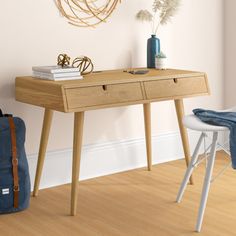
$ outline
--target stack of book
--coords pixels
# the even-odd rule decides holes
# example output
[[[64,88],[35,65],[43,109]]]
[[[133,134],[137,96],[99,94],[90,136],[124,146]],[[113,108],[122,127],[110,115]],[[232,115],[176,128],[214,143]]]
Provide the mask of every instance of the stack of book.
[[[32,68],[33,77],[39,78],[41,79],[57,81],[70,80],[74,80],[83,79],[83,78],[78,68],[70,67],[52,66],[36,66]]]

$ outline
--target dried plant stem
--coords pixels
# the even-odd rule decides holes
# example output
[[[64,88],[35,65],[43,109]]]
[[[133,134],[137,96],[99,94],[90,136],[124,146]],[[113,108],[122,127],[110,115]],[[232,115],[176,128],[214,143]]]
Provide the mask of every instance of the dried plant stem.
[[[152,25],[152,33],[155,34],[156,34],[154,28],[155,30],[155,21],[157,13],[155,12],[153,16]]]
[[[179,7],[180,3],[181,0],[154,0],[152,11],[153,9],[153,14],[151,13],[147,10],[141,10],[137,13],[136,18],[141,21],[151,22],[152,28],[152,34],[156,35],[158,29],[160,25],[163,25],[169,22],[171,19],[176,13]]]
[[[156,34],[158,29],[161,23],[161,20],[163,19],[159,18],[158,22],[154,31],[155,36]],[[164,18],[166,13],[166,11],[164,14]]]

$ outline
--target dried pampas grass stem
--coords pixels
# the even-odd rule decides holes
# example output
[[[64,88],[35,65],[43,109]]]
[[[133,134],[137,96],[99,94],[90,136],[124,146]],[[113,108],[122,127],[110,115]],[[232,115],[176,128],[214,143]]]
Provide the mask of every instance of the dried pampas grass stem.
[[[159,27],[161,25],[167,24],[172,18],[176,13],[180,5],[180,0],[154,0],[152,8],[153,14],[151,13],[147,10],[141,10],[137,13],[136,18],[141,21],[145,21],[153,23],[152,24],[152,34],[156,34]]]

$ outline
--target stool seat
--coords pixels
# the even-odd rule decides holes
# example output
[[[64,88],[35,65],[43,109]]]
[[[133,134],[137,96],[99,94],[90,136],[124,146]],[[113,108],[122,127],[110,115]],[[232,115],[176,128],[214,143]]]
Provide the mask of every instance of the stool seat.
[[[211,125],[203,122],[196,116],[192,114],[191,115],[187,115],[183,118],[183,122],[184,126],[190,129],[198,131],[202,131],[206,132],[210,131],[214,132],[221,131],[225,131],[229,129],[227,127]]]
[[[227,127],[211,125],[201,121],[198,117],[193,114],[184,117],[182,121],[185,127],[196,131],[200,131],[201,133],[198,141],[185,174],[178,193],[176,200],[179,204],[181,202],[185,189],[195,167],[197,167],[200,162],[205,158],[206,160],[206,169],[201,198],[196,226],[196,231],[199,232],[201,231],[202,224],[208,196],[209,192],[210,185],[213,180],[212,178],[213,168],[215,160],[216,154],[216,150],[218,143],[217,141],[219,132],[222,131],[226,131],[230,130]],[[205,147],[205,149],[203,157],[199,157],[200,148],[202,144],[205,137],[207,136],[205,132],[212,132],[212,141],[208,148]],[[218,111],[221,112],[236,112],[236,107],[226,110]],[[222,145],[219,146],[222,147]],[[209,154],[208,152],[209,149]]]

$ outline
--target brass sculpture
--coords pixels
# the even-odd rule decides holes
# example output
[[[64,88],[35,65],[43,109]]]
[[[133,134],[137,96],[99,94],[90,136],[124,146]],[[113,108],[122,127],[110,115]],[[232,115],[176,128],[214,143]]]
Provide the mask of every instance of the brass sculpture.
[[[63,67],[69,66],[70,64],[70,57],[66,54],[59,54],[57,60],[57,65],[59,65]]]
[[[85,56],[80,56],[75,58],[72,63],[72,67],[76,67],[80,69],[81,75],[83,75],[88,74],[93,72],[94,66],[91,59],[89,57]],[[70,57],[66,54],[59,54],[57,60],[57,65],[64,67],[66,67],[70,66]]]
[[[84,57],[79,57],[75,58],[72,64],[72,67],[75,67],[79,68],[80,71],[82,75],[88,74],[93,72],[94,66],[91,60],[91,59],[86,56],[82,56]]]

